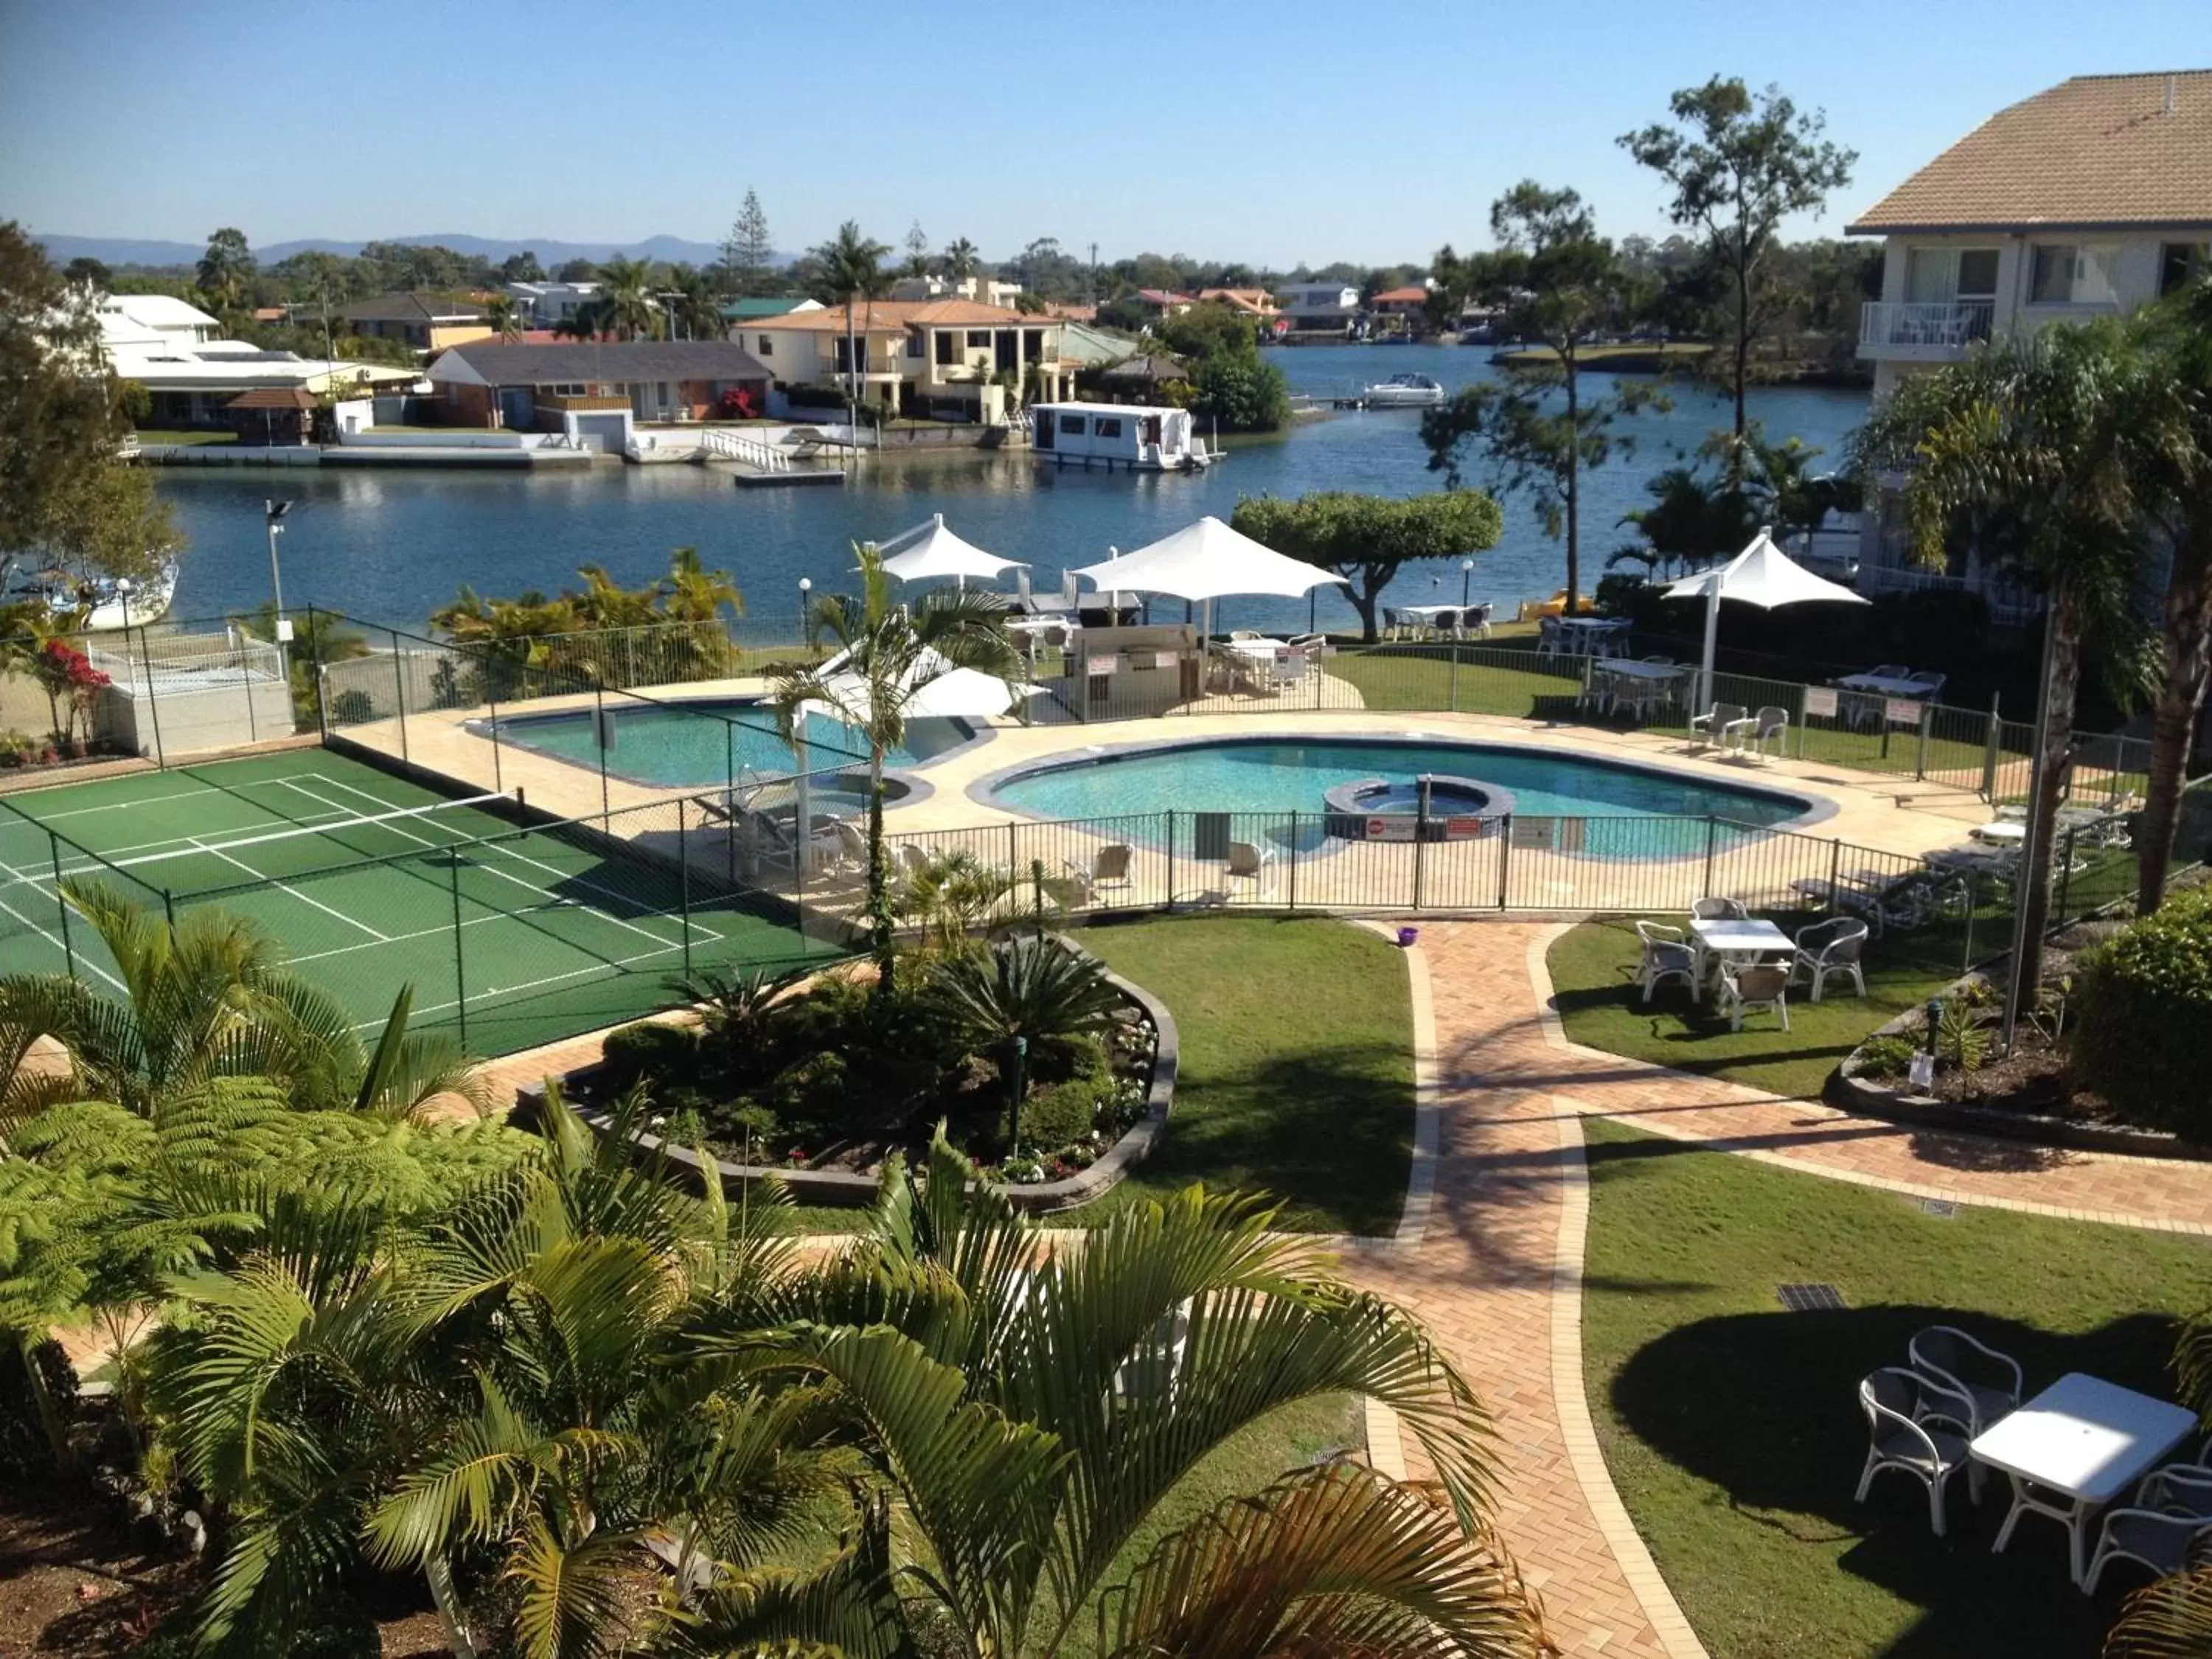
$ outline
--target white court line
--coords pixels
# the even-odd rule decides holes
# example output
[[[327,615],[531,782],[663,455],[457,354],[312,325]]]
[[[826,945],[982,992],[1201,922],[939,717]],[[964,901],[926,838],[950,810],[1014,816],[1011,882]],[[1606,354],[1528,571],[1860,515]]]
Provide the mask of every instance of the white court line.
[[[388,936],[350,915],[295,889],[281,880],[272,878],[241,860],[232,856],[219,847],[206,846],[194,839],[193,846],[197,850],[217,857],[291,896],[368,933],[377,942],[388,942]]]
[[[681,942],[663,945],[659,949],[612,961],[594,963],[591,967],[521,982],[513,986],[490,988],[475,994],[470,1000],[471,1007],[480,1006],[484,999],[510,996],[568,981],[602,974],[620,973],[635,965],[681,950]],[[460,1006],[458,999],[416,1009],[416,1016],[442,1012]],[[364,1022],[360,1030],[376,1022]]]
[[[449,922],[373,941],[363,941],[301,956],[287,957],[289,966],[325,960],[378,948],[378,945],[407,943],[431,938],[449,938],[454,931],[453,924]],[[484,914],[465,919],[459,925],[464,929],[507,921],[521,921],[533,915],[576,909],[574,905],[556,898],[544,905],[517,911],[485,910]],[[696,915],[691,922],[695,945],[726,944],[730,936],[710,925],[708,921]],[[681,939],[674,942],[677,948],[681,947]]]
[[[0,899],[0,908],[40,935],[62,954],[65,967],[76,955],[64,940],[3,899]],[[1,862],[0,871],[15,884],[27,885],[45,897],[51,897],[58,906],[67,902],[57,893],[50,894],[39,886],[36,879]],[[124,982],[93,961],[82,960],[82,963],[119,991],[126,990]]]
[[[642,905],[635,898],[514,850],[497,841],[459,844],[472,849],[478,847],[501,853],[517,862],[538,870],[579,888],[604,895],[648,917],[665,918],[667,914]],[[587,908],[511,872],[481,862],[477,866],[489,875],[513,882],[556,904],[580,908]],[[665,947],[671,943],[662,934],[636,925],[625,918],[593,907],[591,913]],[[456,844],[432,842],[395,826],[387,826],[431,850],[446,850]],[[288,779],[285,782],[313,799],[332,804]],[[367,792],[340,782],[331,787],[350,789],[371,799]]]

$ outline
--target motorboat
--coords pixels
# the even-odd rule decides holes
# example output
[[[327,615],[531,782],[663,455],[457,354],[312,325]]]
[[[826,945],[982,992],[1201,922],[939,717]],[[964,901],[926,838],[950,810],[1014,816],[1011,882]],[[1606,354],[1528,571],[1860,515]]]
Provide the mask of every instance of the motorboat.
[[[173,602],[179,573],[175,560],[165,560],[154,574],[142,580],[117,577],[82,577],[64,570],[44,570],[16,592],[42,599],[58,621],[64,620],[73,632],[104,632],[148,625],[167,615]]]
[[[1371,408],[1434,408],[1444,404],[1448,395],[1444,387],[1431,375],[1417,373],[1402,373],[1391,376],[1388,380],[1363,387],[1362,400]]]

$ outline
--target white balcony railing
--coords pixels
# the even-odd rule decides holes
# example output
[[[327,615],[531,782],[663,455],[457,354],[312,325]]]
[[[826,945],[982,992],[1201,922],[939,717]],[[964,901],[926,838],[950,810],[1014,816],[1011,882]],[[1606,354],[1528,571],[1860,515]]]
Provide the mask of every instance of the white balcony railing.
[[[1929,302],[1864,302],[1862,308],[1861,346],[1949,349],[1956,351],[1990,337],[1994,307],[1988,300],[1957,300]]]

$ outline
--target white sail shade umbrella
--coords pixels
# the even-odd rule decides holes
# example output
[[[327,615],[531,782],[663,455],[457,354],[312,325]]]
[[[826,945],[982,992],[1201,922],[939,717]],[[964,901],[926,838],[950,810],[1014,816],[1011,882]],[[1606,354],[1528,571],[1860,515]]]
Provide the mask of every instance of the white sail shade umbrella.
[[[1346,578],[1281,554],[1210,515],[1150,544],[1075,572],[1105,592],[1133,591],[1158,592],[1209,604],[1206,631],[1211,632],[1211,601],[1227,595],[1256,595],[1295,598],[1322,584],[1348,585]]]
[[[908,718],[994,718],[1006,714],[1043,689],[1032,684],[1007,680],[976,669],[956,666],[936,651],[924,651],[919,657],[904,682],[909,690],[903,710]],[[866,720],[871,713],[866,679],[858,673],[840,671],[842,654],[823,664],[822,678],[824,689],[835,701],[812,700],[805,707],[839,722]]]
[[[1815,602],[1869,604],[1858,592],[1813,574],[1790,559],[1771,538],[1771,527],[1762,527],[1749,545],[1729,562],[1674,582],[1665,590],[1668,598],[1703,598],[1706,603],[1702,658],[1697,701],[1700,706],[1709,706],[1714,674],[1720,603],[1723,599],[1740,600],[1769,610],[1789,605]]]
[[[996,580],[1006,570],[1024,566],[1024,562],[998,556],[972,544],[948,528],[941,514],[879,544],[879,552],[898,547],[902,550],[883,561],[885,572],[905,581],[952,577],[963,586],[970,575],[984,580]]]

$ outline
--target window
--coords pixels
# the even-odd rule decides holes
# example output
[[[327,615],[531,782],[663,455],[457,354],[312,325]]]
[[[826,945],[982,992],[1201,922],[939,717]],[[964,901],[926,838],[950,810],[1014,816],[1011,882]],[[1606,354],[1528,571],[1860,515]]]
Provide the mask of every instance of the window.
[[[925,359],[927,349],[922,331],[915,331],[908,334],[906,343],[906,355],[909,359],[920,361]]]
[[[2161,296],[2168,295],[2212,270],[2212,244],[2166,244],[2160,249],[2159,292]]]
[[[656,403],[661,406],[666,406],[671,401],[669,383],[661,382],[655,385]]]
[[[579,397],[586,395],[586,386],[581,383],[554,383],[549,389],[552,396]]]
[[[934,362],[939,366],[955,366],[960,362],[958,337],[951,331],[933,331],[934,343]]]
[[[992,331],[987,329],[967,331],[965,343],[969,349],[988,349],[992,343]]]
[[[773,337],[767,334],[763,334],[758,337],[758,356],[764,358],[773,355]]]
[[[2090,245],[2039,245],[2033,250],[2029,300],[2033,304],[2112,304],[2117,300],[2114,281],[2119,248],[2117,244]]]
[[[1117,439],[1121,435],[1122,422],[1119,417],[1097,417],[1094,423],[1095,434],[1103,439]]]
[[[1059,419],[1059,429],[1063,434],[1083,435],[1085,425],[1085,419],[1081,415],[1062,414]]]

